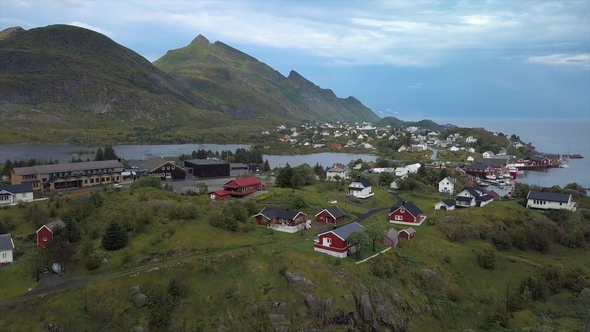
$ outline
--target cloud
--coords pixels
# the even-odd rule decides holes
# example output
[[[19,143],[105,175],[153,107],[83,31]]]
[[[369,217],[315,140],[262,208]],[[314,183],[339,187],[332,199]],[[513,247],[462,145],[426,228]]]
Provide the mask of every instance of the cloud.
[[[382,110],[380,113],[398,114],[400,114],[399,112],[391,110],[392,109],[388,108],[383,112]]]
[[[424,85],[421,83],[415,83],[411,85],[410,84],[409,88],[422,88]]]
[[[92,30],[105,35],[111,38],[115,35],[111,32],[98,27],[96,27],[86,23],[77,21],[75,21],[67,24],[87,29]]]
[[[527,62],[535,64],[545,65],[552,66],[562,66],[573,67],[578,68],[584,70],[590,70],[590,53],[582,53],[580,54],[554,54],[542,56],[532,56],[527,59]]]

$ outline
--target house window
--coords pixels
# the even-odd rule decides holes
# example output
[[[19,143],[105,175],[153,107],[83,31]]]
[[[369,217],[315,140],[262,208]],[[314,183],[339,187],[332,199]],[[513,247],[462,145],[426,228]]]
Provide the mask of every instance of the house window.
[[[330,238],[326,238],[326,243],[329,245],[333,244],[332,243],[332,239]]]
[[[25,197],[27,197],[27,193],[23,193],[22,195],[23,199]]]
[[[162,170],[165,170],[165,166],[162,166]]]
[[[47,239],[45,236],[43,239],[44,242],[48,240]]]
[[[7,254],[6,253],[2,253],[2,258],[6,258],[7,256]]]
[[[400,221],[403,220],[403,216],[399,215],[395,215],[395,219],[396,221]]]
[[[167,166],[167,170],[170,170],[170,166]]]

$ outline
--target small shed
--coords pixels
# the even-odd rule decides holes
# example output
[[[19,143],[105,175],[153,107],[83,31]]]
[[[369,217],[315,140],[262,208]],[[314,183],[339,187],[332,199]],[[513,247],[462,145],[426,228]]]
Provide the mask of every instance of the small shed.
[[[390,228],[383,239],[380,240],[381,243],[390,247],[393,248],[397,247],[399,243],[399,232],[395,229],[394,228]]]
[[[403,230],[402,229],[399,233],[399,237],[408,240],[410,240],[414,238],[415,234],[416,231],[411,227],[408,228]]]

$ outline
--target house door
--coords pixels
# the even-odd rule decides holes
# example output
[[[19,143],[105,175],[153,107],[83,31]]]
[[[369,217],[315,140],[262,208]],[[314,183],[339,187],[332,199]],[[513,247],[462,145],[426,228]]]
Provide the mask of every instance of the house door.
[[[324,238],[323,239],[323,244],[321,245],[326,246],[330,246],[331,244],[331,239],[326,237]]]

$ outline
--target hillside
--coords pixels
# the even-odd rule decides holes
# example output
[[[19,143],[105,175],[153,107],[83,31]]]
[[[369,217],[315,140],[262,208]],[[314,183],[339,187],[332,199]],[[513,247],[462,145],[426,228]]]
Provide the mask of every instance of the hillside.
[[[353,97],[339,98],[330,89],[322,89],[292,70],[287,78],[269,66],[246,54],[219,41],[211,43],[203,36],[199,35],[186,47],[170,51],[153,63],[159,68],[184,81],[187,85],[219,105],[223,112],[240,119],[246,119],[258,117],[276,117],[292,119],[330,121],[371,121],[379,119],[373,112]]]
[[[421,129],[431,130],[438,131],[442,131],[451,127],[455,126],[447,124],[444,125],[438,124],[433,121],[428,119],[424,119],[419,121],[404,121],[392,116],[382,118],[378,121],[373,124],[376,126],[385,126],[389,125],[393,128],[417,127]]]
[[[344,196],[333,182],[313,183],[301,189],[267,187],[270,193],[249,202],[214,202],[206,196],[181,196],[163,189],[142,186],[148,184],[160,187],[159,182],[141,179],[125,190],[109,188],[86,195],[55,196],[45,201],[0,210],[0,229],[11,232],[17,247],[16,262],[0,270],[0,325],[8,331],[39,331],[51,324],[69,331],[327,331],[580,331],[590,316],[590,290],[581,290],[590,286],[589,261],[579,259],[588,256],[590,248],[583,238],[590,215],[586,212],[545,214],[524,208],[515,201],[497,201],[486,207],[451,211],[433,210],[433,203],[443,198],[430,187],[400,192],[401,198],[414,203],[428,215],[427,221],[416,229],[416,237],[360,265],[355,256],[339,259],[313,251],[313,235],[333,226],[313,222],[312,229],[304,233],[289,234],[267,230],[255,225],[249,217],[265,206],[290,207],[295,199],[304,197],[307,206],[301,210],[311,216],[325,206],[326,196],[343,202]],[[380,224],[391,227],[385,220],[394,199],[384,188],[376,186],[371,201],[353,199],[339,205],[347,214],[344,223],[352,221],[369,211],[379,211],[361,222],[365,226]],[[66,228],[56,232],[54,242],[44,250],[36,250],[35,233],[39,223],[57,217],[66,221]],[[104,239],[112,222],[120,225],[127,235],[123,248],[106,250]],[[65,275],[42,274],[39,282],[34,281],[39,270],[30,268],[45,264],[44,256],[49,262],[59,261],[67,267]],[[375,251],[368,244],[361,252],[361,259],[373,255]],[[344,325],[346,316],[355,318],[356,326]],[[415,181],[426,181],[437,172],[429,169],[427,175]],[[53,294],[47,291],[52,284],[60,284]]]

